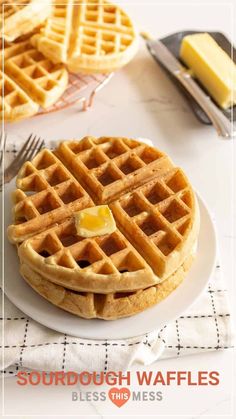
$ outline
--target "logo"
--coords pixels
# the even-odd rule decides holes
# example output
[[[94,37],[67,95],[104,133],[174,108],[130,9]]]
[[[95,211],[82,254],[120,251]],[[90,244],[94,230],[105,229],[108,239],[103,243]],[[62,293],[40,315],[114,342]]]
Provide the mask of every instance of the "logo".
[[[129,400],[130,396],[130,390],[127,388],[123,387],[119,389],[119,388],[114,387],[110,389],[108,394],[110,399],[117,407],[121,407],[122,406]]]

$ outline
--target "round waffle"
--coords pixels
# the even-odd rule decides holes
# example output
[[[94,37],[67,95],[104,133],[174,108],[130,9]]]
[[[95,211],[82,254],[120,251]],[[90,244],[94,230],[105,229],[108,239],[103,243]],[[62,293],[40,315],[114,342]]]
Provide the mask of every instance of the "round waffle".
[[[63,4],[58,0],[56,0],[53,6],[52,15],[40,32],[32,37],[32,42],[43,54],[56,63],[66,63],[71,72],[100,73],[112,72],[128,63],[133,57],[137,51],[138,46],[137,35],[135,31],[131,20],[125,12],[118,6],[102,0],[85,0],[79,3],[79,4],[72,0],[68,0]]]
[[[197,238],[199,226],[199,217],[198,206],[191,185],[181,169],[175,167],[171,160],[163,152],[132,139],[111,137],[86,137],[80,141],[63,141],[54,152],[44,149],[30,162],[24,164],[17,178],[17,188],[14,194],[14,222],[8,229],[9,240],[20,245],[18,250],[21,263],[26,265],[44,279],[74,291],[108,294],[116,292],[130,292],[146,288],[166,280],[182,265],[189,255]],[[108,203],[116,221],[117,230],[113,233],[100,237],[84,238],[77,235],[73,213],[81,209]]]

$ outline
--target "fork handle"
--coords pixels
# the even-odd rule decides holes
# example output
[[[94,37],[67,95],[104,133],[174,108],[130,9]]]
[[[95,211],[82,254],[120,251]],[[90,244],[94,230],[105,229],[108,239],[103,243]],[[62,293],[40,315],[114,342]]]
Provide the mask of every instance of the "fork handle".
[[[4,184],[7,183],[8,183],[14,178],[15,174],[11,173],[13,172],[9,170],[8,172],[8,169],[6,169],[4,173],[3,178]]]
[[[209,97],[202,90],[191,76],[191,75],[184,71],[180,71],[175,74],[177,78],[186,89],[195,99],[205,112],[211,121],[217,132],[219,136],[230,139],[233,135],[233,130],[231,122],[228,119],[220,110]]]
[[[0,182],[0,189],[2,189],[3,184],[9,183],[15,176],[10,170],[9,172],[7,168],[2,175],[1,173]]]

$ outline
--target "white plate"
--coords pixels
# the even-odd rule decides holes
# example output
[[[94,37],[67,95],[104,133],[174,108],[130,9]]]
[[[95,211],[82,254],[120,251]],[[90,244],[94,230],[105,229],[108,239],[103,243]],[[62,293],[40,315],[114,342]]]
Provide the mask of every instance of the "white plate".
[[[188,275],[181,285],[167,298],[155,306],[141,313],[131,317],[113,321],[106,321],[95,319],[91,320],[87,320],[80,318],[54,306],[39,295],[22,279],[19,273],[19,261],[17,255],[16,248],[5,239],[4,253],[5,267],[5,276],[4,290],[9,300],[27,315],[41,324],[57,331],[78,337],[90,339],[122,339],[140,335],[162,327],[179,316],[192,304],[205,288],[210,278],[215,266],[216,260],[216,237],[213,223],[205,204],[198,196],[199,202],[201,219],[201,223],[197,254],[197,257]],[[5,189],[5,229],[11,222],[11,210],[10,193],[14,187],[16,181],[12,181]]]

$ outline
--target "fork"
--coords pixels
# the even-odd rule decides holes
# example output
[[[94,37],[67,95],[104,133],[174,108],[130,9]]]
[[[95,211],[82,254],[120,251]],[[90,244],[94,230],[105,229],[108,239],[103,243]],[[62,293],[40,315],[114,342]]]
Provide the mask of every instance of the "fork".
[[[0,182],[0,187],[1,187],[3,183],[9,183],[17,174],[19,170],[25,161],[30,160],[36,155],[38,151],[40,151],[44,144],[44,140],[43,140],[35,135],[31,134],[25,142],[15,158],[10,164],[4,172],[4,173],[2,177],[3,178]]]
[[[0,137],[0,142],[1,146],[0,151],[0,166],[1,168],[3,157],[3,156],[5,149],[7,138],[7,134],[5,132],[1,132]]]

